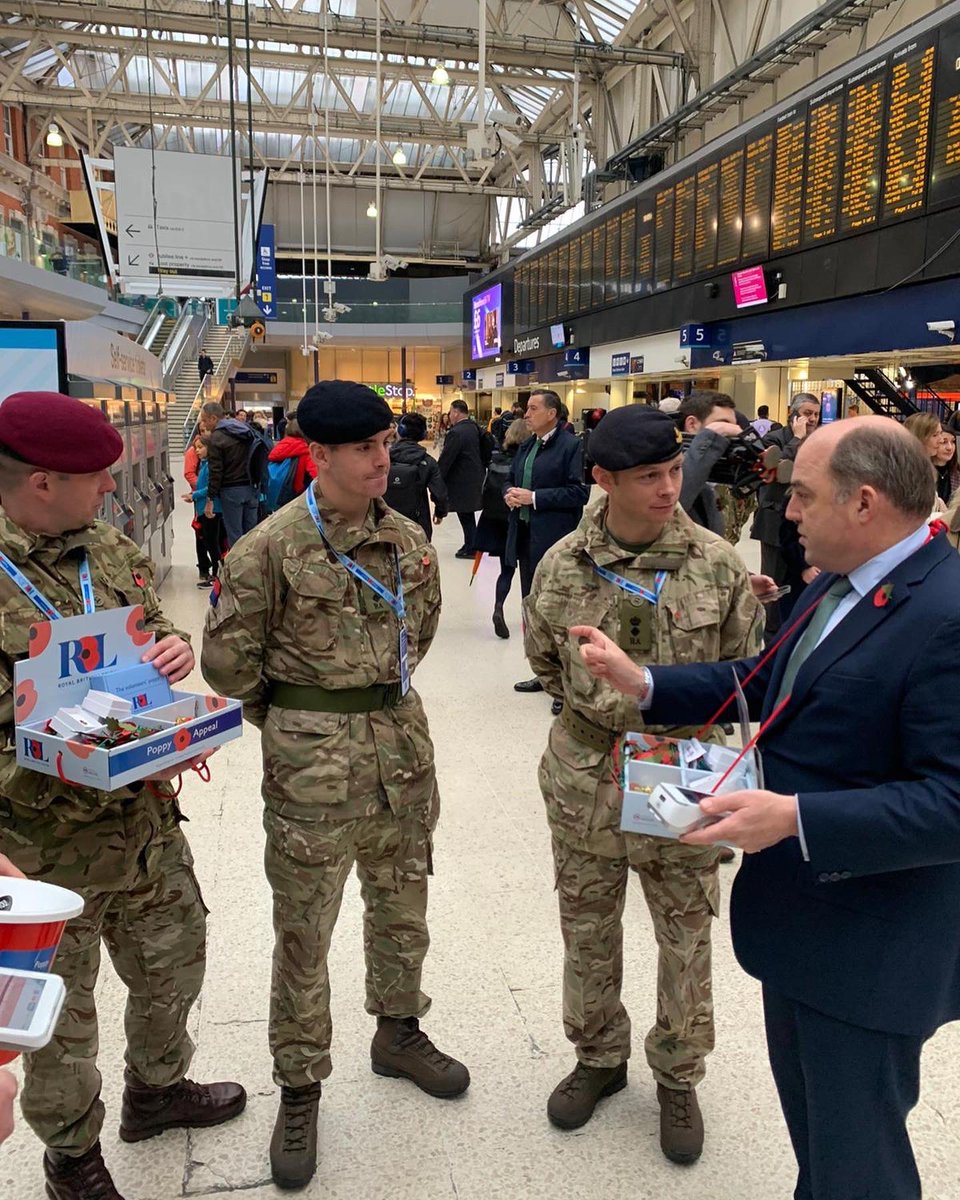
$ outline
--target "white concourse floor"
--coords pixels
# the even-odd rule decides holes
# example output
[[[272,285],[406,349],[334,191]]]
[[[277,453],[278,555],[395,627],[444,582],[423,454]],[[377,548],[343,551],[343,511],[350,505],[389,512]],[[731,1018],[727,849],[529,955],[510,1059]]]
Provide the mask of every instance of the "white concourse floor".
[[[360,894],[351,880],[331,950],[335,1067],[320,1104],[320,1170],[303,1195],[311,1200],[580,1200],[789,1200],[794,1182],[793,1159],[766,1062],[758,986],[738,969],[730,948],[726,898],[735,867],[723,867],[724,915],[714,930],[717,1041],[700,1094],[706,1125],[706,1148],[698,1166],[680,1169],[659,1153],[655,1089],[643,1056],[643,1038],[655,1012],[656,951],[646,910],[634,880],[625,917],[625,1002],[634,1020],[634,1050],[628,1089],[602,1103],[591,1123],[575,1133],[560,1133],[545,1118],[546,1096],[575,1061],[561,1024],[561,951],[549,843],[535,772],[551,720],[546,697],[514,694],[511,684],[529,675],[520,644],[518,580],[507,607],[512,639],[497,640],[490,625],[496,564],[485,559],[473,587],[468,587],[471,563],[453,559],[461,532],[453,516],[437,532],[445,602],[438,638],[415,678],[431,720],[442,799],[430,901],[431,938],[424,983],[435,1004],[423,1025],[441,1047],[467,1062],[474,1080],[466,1097],[450,1102],[431,1099],[406,1082],[373,1076],[368,1062],[374,1020],[364,1013]],[[267,1148],[278,1102],[265,1038],[271,949],[270,898],[262,870],[259,734],[247,725],[243,737],[215,755],[209,786],[189,777],[182,798],[198,873],[210,912],[206,985],[191,1018],[197,1053],[190,1075],[201,1080],[237,1078],[250,1092],[246,1113],[225,1127],[191,1133],[177,1131],[128,1147],[117,1136],[122,1070],[124,993],[105,956],[98,992],[106,1122],[102,1138],[105,1157],[126,1200],[171,1200],[235,1192],[250,1200],[282,1196],[270,1183]],[[953,1067],[960,1051],[960,1028],[952,1025],[931,1041],[924,1058],[923,1098],[911,1122],[928,1200],[955,1200],[960,1194],[960,1090]],[[178,504],[174,567],[162,591],[167,612],[198,644],[209,593],[197,590],[188,505]],[[17,1133],[0,1151],[0,1196],[5,1200],[43,1200],[41,1146],[21,1120]],[[744,540],[742,549],[755,562],[756,545]]]

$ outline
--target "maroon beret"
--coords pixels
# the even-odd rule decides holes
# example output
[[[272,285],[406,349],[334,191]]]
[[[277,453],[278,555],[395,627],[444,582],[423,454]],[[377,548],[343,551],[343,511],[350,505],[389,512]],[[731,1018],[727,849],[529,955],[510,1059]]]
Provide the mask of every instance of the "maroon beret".
[[[10,395],[0,403],[0,445],[22,461],[38,467],[67,474],[84,474],[96,472],[111,466],[122,454],[124,446],[122,437],[99,408],[72,397],[57,392],[20,392]]]

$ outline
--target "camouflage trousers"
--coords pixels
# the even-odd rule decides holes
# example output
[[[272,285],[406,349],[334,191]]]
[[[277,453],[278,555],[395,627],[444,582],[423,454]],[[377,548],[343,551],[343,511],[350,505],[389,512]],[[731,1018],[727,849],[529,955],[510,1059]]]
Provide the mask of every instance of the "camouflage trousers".
[[[366,1010],[369,1014],[396,1017],[424,1016],[431,1001],[420,989],[422,966],[430,942],[426,919],[430,841],[425,822],[416,816],[396,817],[390,810],[353,820],[307,823],[266,811],[264,821],[267,837],[265,857],[266,874],[273,891],[274,946],[268,1043],[274,1060],[274,1080],[279,1084],[297,1088],[330,1075],[332,1027],[327,957],[347,878],[355,862],[364,906],[363,941],[366,970]]]
[[[728,485],[715,485],[718,505],[724,518],[725,526],[724,537],[732,546],[737,546],[741,537],[743,528],[758,507],[756,492],[745,498],[736,498]]]
[[[576,1046],[578,1060],[591,1067],[613,1067],[630,1058],[630,1019],[621,1001],[623,966],[623,914],[628,876],[632,868],[639,876],[653,924],[658,950],[657,1017],[645,1041],[646,1058],[657,1082],[680,1090],[695,1086],[705,1075],[705,1058],[714,1045],[710,926],[719,905],[718,854],[715,849],[689,847],[668,839],[629,837],[627,858],[604,858],[570,845],[553,836],[553,850],[564,948],[563,1008],[566,1037]]]
[[[186,1029],[189,1012],[202,987],[205,957],[205,910],[194,873],[189,847],[178,829],[148,845],[132,868],[129,886],[116,892],[79,888],[85,902],[83,914],[67,923],[53,970],[65,980],[66,999],[54,1039],[45,1049],[24,1056],[25,1079],[21,1097],[23,1116],[45,1145],[64,1154],[81,1155],[98,1140],[104,1117],[100,1075],[96,1064],[99,1041],[94,993],[99,971],[101,938],[128,993],[125,1016],[127,1070],[147,1086],[164,1087],[183,1079],[195,1049]]]

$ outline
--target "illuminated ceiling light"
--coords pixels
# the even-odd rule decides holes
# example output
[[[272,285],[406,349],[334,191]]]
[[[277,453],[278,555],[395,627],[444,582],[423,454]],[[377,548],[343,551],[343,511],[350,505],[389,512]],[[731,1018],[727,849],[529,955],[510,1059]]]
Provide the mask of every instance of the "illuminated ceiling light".
[[[450,80],[449,74],[444,64],[438,62],[434,69],[431,79],[432,84],[436,86],[449,86]]]
[[[392,161],[395,166],[406,166],[408,161],[402,147],[398,147],[392,155]]]
[[[52,147],[62,147],[64,143],[62,135],[58,126],[56,123],[50,123],[46,137],[46,145]]]
[[[378,209],[375,202],[371,201],[366,211],[367,218],[375,219],[378,214]]]

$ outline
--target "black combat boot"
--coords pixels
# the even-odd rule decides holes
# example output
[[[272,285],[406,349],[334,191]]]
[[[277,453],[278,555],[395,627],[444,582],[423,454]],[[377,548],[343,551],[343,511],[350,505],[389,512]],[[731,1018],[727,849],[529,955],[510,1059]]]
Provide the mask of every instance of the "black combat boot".
[[[125,1200],[116,1189],[102,1157],[101,1147],[99,1141],[81,1156],[73,1157],[47,1150],[43,1162],[47,1197],[51,1200]]]
[[[418,1019],[413,1017],[400,1019],[379,1016],[377,1032],[371,1044],[371,1063],[373,1072],[382,1076],[406,1078],[415,1083],[420,1089],[437,1098],[454,1098],[466,1091],[470,1083],[470,1074],[463,1064],[440,1051],[419,1027]]]
[[[317,1082],[303,1087],[281,1087],[281,1101],[270,1145],[270,1159],[273,1182],[280,1189],[298,1189],[306,1186],[315,1174],[317,1163],[317,1130],[321,1084]]]
[[[244,1088],[237,1083],[223,1082],[203,1085],[184,1079],[175,1084],[161,1088],[149,1087],[135,1080],[128,1073],[121,1104],[120,1138],[126,1142],[135,1142],[151,1138],[171,1128],[198,1128],[219,1125],[236,1117],[244,1110],[247,1098]]]
[[[676,1090],[657,1084],[657,1097],[660,1107],[660,1143],[663,1153],[671,1161],[685,1166],[698,1160],[702,1152],[704,1139],[704,1127],[695,1089]]]
[[[578,1062],[574,1070],[559,1083],[548,1099],[547,1111],[549,1120],[557,1127],[567,1130],[579,1128],[588,1122],[592,1116],[599,1100],[623,1089],[627,1082],[627,1066],[626,1061],[613,1068],[595,1068]]]

